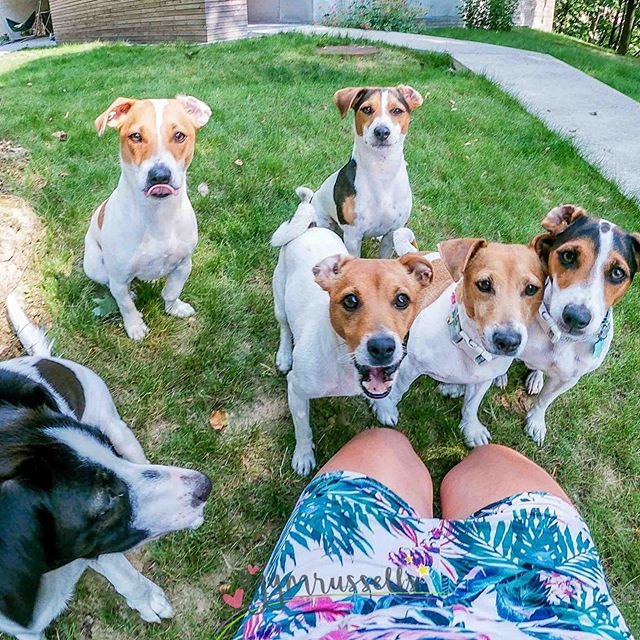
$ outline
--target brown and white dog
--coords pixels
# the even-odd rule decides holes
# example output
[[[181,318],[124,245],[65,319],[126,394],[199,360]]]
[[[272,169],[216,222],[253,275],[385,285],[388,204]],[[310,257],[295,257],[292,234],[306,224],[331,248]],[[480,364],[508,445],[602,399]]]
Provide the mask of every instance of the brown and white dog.
[[[438,253],[426,254],[440,284],[438,297],[419,312],[410,330],[406,357],[399,368],[394,388],[386,398],[374,401],[374,411],[382,425],[395,426],[398,421],[397,405],[414,380],[425,374],[441,382],[440,391],[445,396],[455,397],[465,394],[460,426],[468,446],[473,447],[489,443],[490,434],[477,416],[480,403],[495,377],[504,375],[515,358],[519,356],[527,343],[530,328],[543,296],[544,272],[538,256],[532,248],[522,245],[487,243],[484,239],[466,238],[439,242]],[[406,233],[413,235],[408,229],[396,231],[396,249],[399,254],[411,255],[417,249],[407,242]],[[444,267],[450,275],[446,280],[437,277]],[[406,235],[402,243],[398,239],[402,233]]]
[[[583,209],[574,205],[562,205],[551,210],[541,223],[546,231],[531,241],[549,272],[537,323],[532,324],[527,344],[519,357],[531,371],[525,381],[529,394],[539,394],[527,417],[527,432],[538,444],[542,444],[546,434],[546,412],[551,403],[560,395],[574,386],[582,376],[598,368],[608,353],[613,336],[612,308],[628,291],[640,261],[640,234],[627,232],[608,221],[586,215]]]
[[[343,118],[352,108],[355,113],[354,129],[355,138],[352,156],[347,164],[327,178],[313,197],[314,221],[318,226],[333,228],[336,224],[342,229],[344,244],[351,255],[360,256],[362,238],[383,236],[379,257],[390,258],[393,250],[393,231],[405,225],[411,213],[412,195],[403,152],[405,139],[409,128],[411,112],[423,104],[422,96],[410,86],[400,85],[396,87],[347,87],[336,92],[333,98]],[[308,225],[307,220],[292,221],[301,233]]]
[[[370,399],[383,397],[391,391],[396,371],[404,356],[403,342],[420,306],[420,301],[431,280],[432,272],[429,261],[420,255],[408,255],[396,260],[358,259],[348,255],[345,245],[335,233],[325,228],[309,228],[300,235],[290,223],[283,223],[274,236],[271,243],[281,248],[273,279],[273,289],[275,314],[280,326],[280,342],[276,359],[277,368],[288,375],[288,401],[295,428],[296,444],[292,465],[297,474],[308,475],[315,466],[314,445],[309,419],[309,400],[318,397],[366,395]],[[304,200],[299,207],[312,208],[308,201],[311,192],[298,191]]]
[[[186,317],[195,313],[193,307],[179,298],[192,266],[192,255],[197,242],[197,221],[187,193],[186,172],[193,158],[196,133],[210,119],[211,109],[205,104],[192,96],[179,96],[169,100],[118,98],[95,122],[99,136],[109,127],[119,131],[121,176],[116,190],[94,212],[85,240],[84,269],[89,278],[109,288],[119,307],[127,334],[134,340],[141,340],[149,330],[135,306],[130,289],[131,282],[136,278],[148,281],[168,277],[162,293],[166,312],[176,317]]]

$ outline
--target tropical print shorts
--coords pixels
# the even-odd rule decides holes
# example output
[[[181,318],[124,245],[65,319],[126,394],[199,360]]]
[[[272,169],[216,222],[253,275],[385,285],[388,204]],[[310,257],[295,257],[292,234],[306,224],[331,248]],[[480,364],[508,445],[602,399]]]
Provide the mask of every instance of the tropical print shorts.
[[[546,493],[522,493],[489,506],[465,520],[424,519],[390,489],[369,477],[349,472],[332,472],[315,478],[301,496],[266,567],[249,610],[234,640],[270,640],[292,638],[339,640],[514,640],[535,638],[552,640],[628,639],[632,637],[609,592],[600,560],[586,523],[570,504]]]

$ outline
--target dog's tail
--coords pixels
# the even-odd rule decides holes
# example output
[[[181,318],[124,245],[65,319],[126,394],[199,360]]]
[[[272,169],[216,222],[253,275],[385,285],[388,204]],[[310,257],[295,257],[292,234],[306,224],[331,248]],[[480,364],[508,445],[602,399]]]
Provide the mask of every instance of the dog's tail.
[[[412,230],[406,227],[402,227],[394,231],[393,236],[393,244],[395,252],[398,256],[402,256],[408,253],[416,253],[418,250],[415,236]]]
[[[21,306],[15,293],[11,293],[6,300],[7,315],[12,326],[19,340],[22,344],[26,352],[30,355],[41,356],[46,357],[51,356],[53,343],[47,337],[45,332],[28,319]]]
[[[315,220],[315,210],[311,202],[314,192],[308,188],[300,186],[296,189],[296,193],[301,201],[294,215],[289,221],[282,223],[272,236],[271,241],[271,245],[276,248],[281,247],[303,234]]]

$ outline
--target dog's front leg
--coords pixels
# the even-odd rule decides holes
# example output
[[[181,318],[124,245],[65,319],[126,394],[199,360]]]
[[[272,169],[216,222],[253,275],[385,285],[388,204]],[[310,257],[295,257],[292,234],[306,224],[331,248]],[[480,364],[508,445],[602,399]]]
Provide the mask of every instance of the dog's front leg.
[[[110,291],[116,301],[123,319],[125,330],[130,338],[137,341],[143,339],[149,331],[149,329],[143,320],[142,314],[136,309],[129,287],[130,282],[117,282],[110,278],[109,285]]]
[[[493,380],[491,379],[482,383],[466,385],[464,400],[462,411],[462,418],[460,426],[467,444],[470,448],[488,444],[491,438],[490,434],[486,427],[481,423],[478,417],[478,413],[479,407],[484,396],[492,384]]]
[[[295,383],[293,371],[287,375],[288,383],[288,402],[295,430],[296,445],[292,460],[292,467],[295,472],[303,476],[307,476],[316,465],[314,451],[313,436],[309,420],[309,397],[304,394]]]
[[[360,257],[361,253],[361,246],[363,237],[361,232],[352,226],[345,226],[342,228],[343,234],[343,241],[349,254],[356,257]]]
[[[189,304],[180,300],[179,297],[188,278],[192,269],[192,261],[190,256],[181,261],[173,271],[168,276],[162,292],[162,297],[164,301],[166,314],[182,318],[188,317],[195,314],[194,308]]]
[[[136,570],[122,553],[104,554],[89,562],[91,567],[106,578],[125,599],[129,607],[137,611],[145,622],[158,623],[164,618],[171,618],[173,614],[173,609],[163,590]]]
[[[564,381],[558,378],[547,377],[534,405],[527,415],[526,428],[527,432],[538,445],[543,445],[546,434],[546,411],[553,401],[563,393],[576,385],[580,378],[579,377]]]

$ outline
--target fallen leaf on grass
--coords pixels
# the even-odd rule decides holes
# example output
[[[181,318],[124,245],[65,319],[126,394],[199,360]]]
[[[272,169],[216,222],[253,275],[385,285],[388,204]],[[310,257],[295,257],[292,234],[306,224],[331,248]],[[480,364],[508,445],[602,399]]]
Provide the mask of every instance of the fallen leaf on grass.
[[[228,423],[228,419],[227,412],[223,409],[219,410],[214,410],[210,416],[209,423],[212,429],[217,430],[221,430],[226,427]]]
[[[239,166],[243,166],[244,163],[243,160],[239,159],[236,159],[234,162],[235,165],[241,167]]]
[[[207,196],[209,193],[209,188],[207,183],[203,182],[198,185],[197,189],[198,193],[202,196]]]
[[[59,130],[61,131],[56,131],[52,133],[52,136],[60,141],[66,141],[68,137],[67,133],[65,131]]]

